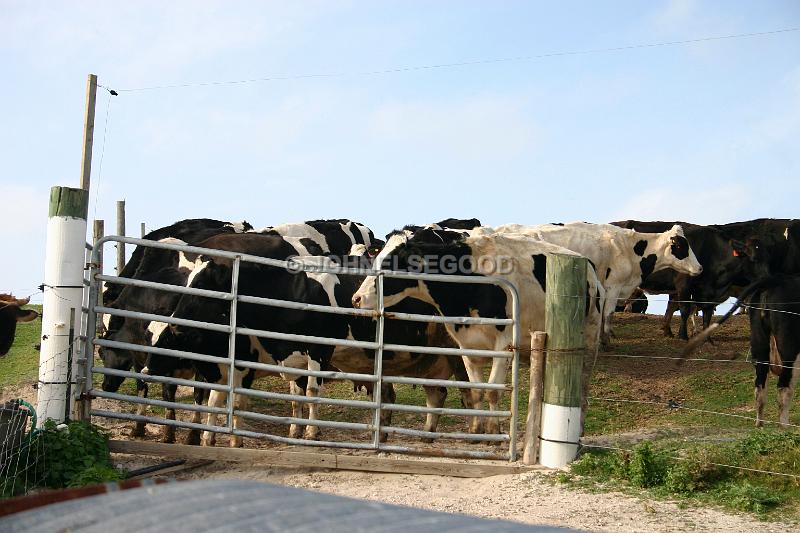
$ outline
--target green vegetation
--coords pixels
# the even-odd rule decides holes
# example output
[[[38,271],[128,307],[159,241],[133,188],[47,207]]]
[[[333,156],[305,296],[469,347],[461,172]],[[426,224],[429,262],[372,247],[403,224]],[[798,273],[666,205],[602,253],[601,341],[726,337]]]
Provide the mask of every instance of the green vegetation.
[[[619,489],[637,492],[643,489],[651,496],[688,499],[720,506],[733,510],[751,512],[765,518],[781,508],[783,518],[800,518],[796,511],[800,498],[800,477],[791,477],[800,475],[800,433],[768,431],[753,431],[744,437],[722,443],[689,445],[668,439],[654,443],[642,443],[627,451],[613,450],[590,450],[571,466],[570,473],[559,476],[561,482],[594,489]],[[783,476],[759,473],[754,470],[765,470],[787,474]]]
[[[35,487],[54,488],[75,487],[102,482],[121,480],[125,474],[112,466],[108,446],[108,438],[101,428],[84,422],[70,422],[65,428],[57,429],[55,423],[48,420],[41,431],[35,431],[25,439],[20,447],[0,472],[0,496],[7,497],[24,493]]]
[[[40,318],[30,322],[17,324],[15,339],[10,352],[0,359],[0,393],[4,387],[18,385],[35,381],[38,376],[39,353],[35,346],[40,343],[41,320]],[[41,305],[29,305],[24,307],[33,309],[41,313]]]

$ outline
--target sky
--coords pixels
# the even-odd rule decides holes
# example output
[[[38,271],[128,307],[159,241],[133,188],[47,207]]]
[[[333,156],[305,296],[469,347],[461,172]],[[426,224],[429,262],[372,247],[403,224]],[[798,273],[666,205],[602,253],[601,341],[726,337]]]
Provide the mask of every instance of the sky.
[[[479,218],[485,225],[633,219],[723,223],[760,217],[797,217],[800,178],[800,31],[670,46],[643,46],[624,50],[561,54],[777,30],[800,27],[800,2],[771,0],[761,2],[672,0],[655,2],[300,1],[278,2],[219,1],[132,2],[0,0],[0,117],[0,240],[5,250],[0,269],[0,291],[41,299],[36,287],[42,282],[49,188],[56,185],[78,187],[87,73],[97,74],[101,85],[119,92],[98,89],[89,219],[105,219],[107,232],[114,227],[115,201],[126,199],[128,234],[138,236],[140,221],[150,230],[188,217],[246,220],[257,227],[317,218],[348,218],[364,222],[380,235],[409,223],[424,223],[450,217]],[[206,84],[257,79],[268,81]]]

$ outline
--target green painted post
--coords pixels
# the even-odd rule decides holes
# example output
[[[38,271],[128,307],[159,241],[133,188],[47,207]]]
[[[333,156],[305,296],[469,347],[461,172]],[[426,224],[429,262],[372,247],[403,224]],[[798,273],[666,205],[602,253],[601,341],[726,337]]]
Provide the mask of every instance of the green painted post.
[[[585,337],[585,323],[587,280],[587,259],[577,256],[554,254],[547,257],[545,313],[545,321],[547,337],[547,350],[544,381],[540,459],[542,465],[556,468],[564,466],[573,460],[577,454],[579,438],[581,434],[581,383],[583,362],[586,350]]]

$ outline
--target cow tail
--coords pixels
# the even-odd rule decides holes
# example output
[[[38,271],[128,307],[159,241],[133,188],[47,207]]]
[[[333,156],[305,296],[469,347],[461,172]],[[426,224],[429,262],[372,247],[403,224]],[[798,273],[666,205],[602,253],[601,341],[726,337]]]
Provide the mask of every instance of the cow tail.
[[[768,276],[760,279],[752,283],[744,289],[740,296],[728,312],[724,315],[716,322],[712,324],[707,328],[690,339],[683,351],[680,357],[685,358],[697,349],[708,337],[734,314],[736,310],[746,303],[752,296],[769,285],[773,284],[776,280],[774,276]]]
[[[770,335],[770,371],[773,375],[778,376],[782,373],[783,365],[783,361],[780,353],[778,349],[776,339],[774,335]]]

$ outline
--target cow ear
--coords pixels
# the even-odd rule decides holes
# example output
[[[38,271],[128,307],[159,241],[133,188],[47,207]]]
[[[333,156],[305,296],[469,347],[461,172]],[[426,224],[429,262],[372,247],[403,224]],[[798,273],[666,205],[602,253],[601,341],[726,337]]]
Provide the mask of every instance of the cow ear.
[[[730,239],[729,243],[732,249],[732,257],[738,257],[746,254],[746,248],[745,243],[734,239]]]
[[[23,310],[18,308],[16,311],[16,322],[30,322],[36,319],[40,315],[36,311],[32,310]]]

